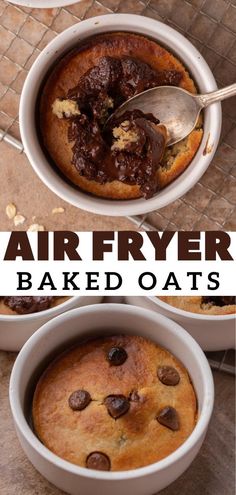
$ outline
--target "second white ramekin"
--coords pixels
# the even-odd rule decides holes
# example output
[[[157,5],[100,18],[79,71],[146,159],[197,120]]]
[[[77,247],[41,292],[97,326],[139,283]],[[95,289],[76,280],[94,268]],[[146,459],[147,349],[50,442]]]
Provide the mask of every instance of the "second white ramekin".
[[[217,351],[235,348],[236,328],[236,315],[232,314],[224,315],[207,315],[188,312],[172,306],[154,296],[143,297],[137,296],[127,296],[125,299],[128,304],[132,304],[141,307],[160,313],[177,322],[177,323],[185,328],[199,344],[204,351]]]
[[[9,351],[19,351],[31,335],[45,323],[55,317],[64,312],[77,307],[81,307],[87,305],[99,303],[104,298],[100,296],[93,297],[87,296],[76,296],[68,299],[63,303],[43,311],[35,313],[22,315],[6,315],[0,314],[0,350]]]
[[[74,4],[74,3],[78,3],[82,0],[7,0],[11,3],[16,5],[34,8],[38,8],[51,9],[55,7],[61,7]]]
[[[174,322],[154,312],[132,306],[121,304],[102,304],[72,310],[57,317],[47,323],[29,339],[21,351],[15,363],[10,382],[10,403],[15,425],[20,442],[26,454],[37,470],[51,482],[64,491],[72,495],[94,495],[94,493],[101,495],[129,495],[133,493],[137,495],[151,495],[166,487],[184,472],[196,456],[204,439],[213,408],[214,390],[212,375],[207,359],[198,344],[193,340],[191,336]],[[70,463],[55,455],[40,442],[30,427],[30,408],[35,382],[53,356],[58,355],[58,350],[63,351],[73,343],[98,335],[113,335],[117,333],[140,335],[150,339],[172,352],[183,364],[189,372],[197,397],[199,414],[197,423],[192,433],[182,445],[169,456],[158,462],[135,470],[115,472],[104,472],[87,469]]]
[[[67,29],[53,39],[40,54],[30,70],[24,85],[20,102],[20,130],[25,151],[29,160],[35,171],[43,182],[56,194],[68,202],[79,208],[98,214],[116,216],[141,214],[164,207],[182,196],[195,185],[206,170],[212,160],[218,144],[221,127],[221,107],[219,103],[211,105],[204,113],[204,135],[200,146],[194,158],[183,174],[152,198],[147,200],[143,198],[125,201],[110,200],[90,195],[77,188],[62,178],[52,166],[46,157],[40,144],[36,127],[36,102],[43,79],[56,60],[84,39],[100,33],[116,31],[126,31],[139,33],[149,36],[175,53],[183,62],[196,82],[200,92],[204,93],[212,91],[217,88],[214,77],[208,65],[200,53],[186,38],[164,23],[142,16],[127,14],[112,14],[88,19]],[[206,145],[209,152],[205,153]]]

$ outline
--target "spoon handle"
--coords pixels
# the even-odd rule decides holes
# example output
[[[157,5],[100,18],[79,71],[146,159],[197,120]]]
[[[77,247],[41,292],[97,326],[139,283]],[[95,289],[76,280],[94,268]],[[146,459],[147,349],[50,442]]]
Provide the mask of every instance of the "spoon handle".
[[[233,96],[236,95],[236,83],[233,84],[225,87],[213,92],[206,94],[196,96],[198,100],[203,109],[204,108],[211,104],[225,99]]]

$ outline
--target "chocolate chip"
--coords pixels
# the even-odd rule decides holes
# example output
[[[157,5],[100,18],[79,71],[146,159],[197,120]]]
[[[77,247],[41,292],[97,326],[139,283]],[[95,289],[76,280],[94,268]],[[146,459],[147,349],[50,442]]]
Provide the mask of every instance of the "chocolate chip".
[[[104,404],[105,404],[110,415],[115,419],[119,418],[120,417],[125,414],[129,410],[130,406],[130,404],[128,400],[125,396],[121,395],[110,395],[104,400]]]
[[[139,395],[137,391],[132,391],[129,395],[129,400],[134,402],[138,402],[140,399]]]
[[[85,390],[77,390],[71,394],[68,401],[69,403],[70,408],[73,410],[80,411],[84,409],[88,406],[91,401],[91,397],[89,393]]]
[[[107,358],[111,365],[116,366],[122,365],[126,360],[128,356],[124,348],[120,347],[113,347],[108,351]]]
[[[106,454],[99,452],[91,452],[93,453],[89,454],[86,460],[86,467],[90,469],[106,471],[109,471],[111,467],[110,459],[109,458]]]
[[[156,418],[159,423],[164,426],[174,431],[180,430],[179,429],[179,419],[177,411],[172,407],[171,406],[167,406],[162,409],[159,413]]]
[[[157,375],[159,379],[164,385],[171,386],[175,386],[179,383],[180,379],[180,378],[179,374],[177,370],[171,366],[162,366],[157,369]]]

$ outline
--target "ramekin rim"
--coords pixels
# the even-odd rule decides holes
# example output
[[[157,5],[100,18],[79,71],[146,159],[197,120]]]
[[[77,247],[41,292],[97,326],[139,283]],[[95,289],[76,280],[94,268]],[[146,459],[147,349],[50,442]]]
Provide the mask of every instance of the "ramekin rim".
[[[10,3],[19,6],[31,7],[36,8],[48,8],[63,7],[77,3],[81,2],[83,0],[50,0],[50,2],[45,2],[44,6],[41,0],[33,0],[35,1],[29,0],[8,0],[9,2]]]
[[[66,297],[70,298],[66,300],[59,304],[42,311],[27,314],[23,314],[9,315],[0,314],[0,322],[3,321],[12,321],[10,322],[18,321],[33,320],[39,318],[41,317],[39,316],[48,316],[52,315],[57,312],[58,308],[64,307],[65,306],[69,306],[78,299],[82,299],[87,296],[55,296],[57,297],[64,298],[62,297]]]
[[[47,322],[40,328],[40,332],[34,333],[22,348],[14,364],[10,380],[9,392],[10,404],[13,417],[16,424],[21,434],[31,446],[40,455],[47,461],[68,472],[87,478],[103,480],[124,480],[142,477],[165,469],[169,467],[181,458],[185,457],[191,449],[206,432],[212,413],[214,401],[214,384],[212,375],[209,364],[202,350],[197,342],[179,324],[158,313],[159,320],[163,322],[171,333],[175,335],[178,339],[187,341],[189,349],[197,355],[200,362],[199,369],[202,375],[204,387],[202,410],[194,429],[190,435],[182,445],[171,454],[162,460],[144,467],[132,470],[111,472],[101,472],[81,467],[64,460],[52,452],[40,442],[30,427],[26,419],[17,396],[16,386],[20,375],[19,371],[31,349],[36,344],[37,340],[42,338],[47,332],[50,327],[54,328],[59,318],[62,321],[68,319],[71,315],[89,312],[95,312],[107,311],[112,313],[116,310],[124,312],[134,313],[153,320],[157,320],[157,316],[154,312],[147,309],[124,304],[112,303],[106,303],[102,305],[97,304],[80,308],[76,308],[62,314]]]
[[[196,313],[190,311],[186,311],[171,305],[160,299],[160,296],[143,296],[146,297],[158,306],[159,305],[172,313],[198,320],[217,321],[219,321],[219,317],[221,321],[235,319],[236,317],[235,313],[223,315],[207,315]],[[157,299],[158,301],[155,300]]]

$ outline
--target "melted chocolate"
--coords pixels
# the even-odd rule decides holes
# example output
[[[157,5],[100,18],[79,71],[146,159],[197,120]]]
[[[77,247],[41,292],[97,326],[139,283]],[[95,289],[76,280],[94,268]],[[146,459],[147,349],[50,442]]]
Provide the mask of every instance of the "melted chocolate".
[[[5,304],[12,310],[19,314],[26,314],[38,312],[49,309],[53,300],[55,299],[55,297],[37,296],[34,297],[30,296],[7,296],[3,298]]]
[[[216,306],[222,307],[228,305],[233,305],[236,303],[236,299],[235,296],[202,296],[202,300],[201,303],[204,304],[210,304]]]
[[[154,70],[147,64],[139,60],[128,57],[118,59],[111,57],[103,57],[98,61],[98,65],[87,71],[81,78],[77,86],[71,89],[65,97],[76,101],[81,112],[80,116],[70,118],[70,124],[68,132],[68,140],[73,143],[73,154],[72,163],[81,175],[90,180],[94,180],[102,184],[116,180],[132,185],[139,184],[143,197],[150,198],[156,191],[156,172],[163,154],[165,143],[164,136],[152,125],[160,122],[151,115],[146,115],[137,110],[124,114],[121,119],[112,122],[107,131],[103,131],[104,123],[113,110],[117,108],[121,103],[141,92],[159,85],[178,85],[182,77],[181,73],[174,70],[159,72]],[[130,143],[122,150],[111,150],[113,140],[112,129],[128,119],[132,128],[137,132],[138,138],[136,145]]]
[[[98,65],[88,70],[80,79],[79,84],[68,92],[68,98],[77,100],[81,108],[85,108],[91,105],[91,99],[95,101],[99,95],[104,101],[104,97],[108,95],[114,99],[118,105],[123,101],[125,101],[141,92],[156,86],[165,85],[173,85],[178,86],[182,77],[181,73],[175,70],[163,71],[159,72],[153,69],[146,63],[131,57],[123,57],[120,59],[106,56],[99,59]]]

